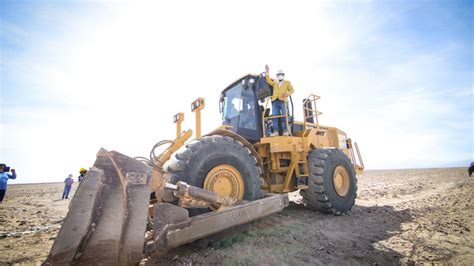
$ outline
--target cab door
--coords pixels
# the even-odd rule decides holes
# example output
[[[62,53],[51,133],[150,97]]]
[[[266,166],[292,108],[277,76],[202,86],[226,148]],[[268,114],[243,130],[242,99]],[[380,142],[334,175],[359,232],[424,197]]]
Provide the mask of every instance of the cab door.
[[[252,77],[247,77],[237,82],[230,88],[224,91],[223,96],[224,105],[223,116],[223,124],[231,126],[230,130],[240,135],[244,138],[251,142],[256,142],[262,137],[261,124],[261,116],[260,107],[258,104],[255,89],[254,82],[251,82],[251,79],[256,80]]]

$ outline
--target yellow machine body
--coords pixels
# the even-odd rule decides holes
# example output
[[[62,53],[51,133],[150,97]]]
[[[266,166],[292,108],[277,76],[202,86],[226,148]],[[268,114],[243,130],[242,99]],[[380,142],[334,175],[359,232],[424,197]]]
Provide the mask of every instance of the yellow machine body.
[[[290,121],[289,108],[285,108],[285,114],[270,116],[268,107],[271,93],[261,75],[247,75],[233,83],[222,92],[219,106],[223,116],[223,125],[205,135],[201,135],[201,113],[205,106],[205,99],[199,98],[191,104],[191,109],[195,114],[194,140],[192,130],[181,130],[185,113],[178,113],[173,118],[176,128],[176,139],[164,140],[153,145],[149,158],[141,157],[132,158],[117,152],[101,148],[97,154],[97,159],[78,188],[70,205],[70,209],[56,238],[47,261],[48,265],[92,264],[137,265],[144,255],[161,254],[171,248],[203,238],[282,210],[290,204],[287,192],[299,190],[303,200],[308,208],[337,215],[348,212],[355,203],[357,187],[356,173],[364,169],[358,146],[340,129],[319,124],[318,116],[323,114],[316,109],[316,101],[320,96],[311,95],[303,101],[304,121]],[[290,134],[281,136],[267,136],[267,120],[284,117]],[[238,120],[226,121],[225,112],[231,112],[232,98],[241,108],[232,116]],[[163,145],[168,146],[158,154],[154,152]],[[252,114],[252,120],[239,120]],[[252,125],[251,133],[244,128]],[[260,101],[265,101],[264,106],[259,105]],[[227,102],[229,109],[223,110]]]
[[[349,157],[355,170],[358,174],[362,173],[364,166],[357,145],[355,146],[358,158],[356,158],[352,141],[343,130],[333,127],[319,125],[318,116],[323,114],[316,109],[316,100],[321,98],[312,94],[305,99],[304,103],[312,102],[312,108],[307,108],[308,104],[303,104],[304,118],[303,122],[294,121],[293,123],[302,126],[303,130],[297,131],[288,136],[265,136],[255,143],[253,145],[241,136],[231,131],[229,125],[223,125],[207,135],[219,135],[231,137],[244,144],[252,153],[257,159],[262,170],[263,184],[262,189],[269,193],[282,193],[295,191],[301,189],[308,189],[307,185],[300,181],[308,178],[309,174],[307,159],[308,152],[314,149],[321,148],[334,148],[339,149]],[[286,117],[288,122],[288,114],[280,116],[272,116],[264,117],[262,113],[262,121],[278,117]],[[317,123],[311,123],[307,122],[312,116]],[[268,98],[265,104],[265,109],[268,104]]]

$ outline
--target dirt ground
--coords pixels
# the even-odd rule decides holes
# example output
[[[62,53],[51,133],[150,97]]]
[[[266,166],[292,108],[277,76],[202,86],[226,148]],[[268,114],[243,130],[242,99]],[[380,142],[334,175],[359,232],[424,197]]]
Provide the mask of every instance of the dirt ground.
[[[411,264],[426,262],[474,265],[474,206],[472,201],[474,196],[474,177],[469,178],[465,168],[448,168],[443,169],[388,170],[368,171],[358,177],[358,198],[351,213],[341,216],[325,215],[306,209],[297,193],[292,192],[290,206],[283,211],[251,223],[248,232],[239,234],[229,242],[224,243],[224,247],[200,248],[191,244],[174,249],[162,258],[150,257],[143,262],[149,265],[190,264],[300,265],[305,264],[357,265],[376,264],[382,265]],[[10,185],[4,202],[0,207],[0,264],[39,264],[46,258],[68,208],[69,200],[60,200],[63,184],[46,184]]]

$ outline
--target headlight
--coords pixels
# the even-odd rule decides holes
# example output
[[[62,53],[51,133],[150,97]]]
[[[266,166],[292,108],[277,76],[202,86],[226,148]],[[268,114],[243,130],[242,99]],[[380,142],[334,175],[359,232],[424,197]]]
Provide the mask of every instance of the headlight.
[[[198,98],[198,99],[194,101],[191,105],[191,110],[194,111],[199,108],[201,109],[204,108],[204,99],[202,98]]]

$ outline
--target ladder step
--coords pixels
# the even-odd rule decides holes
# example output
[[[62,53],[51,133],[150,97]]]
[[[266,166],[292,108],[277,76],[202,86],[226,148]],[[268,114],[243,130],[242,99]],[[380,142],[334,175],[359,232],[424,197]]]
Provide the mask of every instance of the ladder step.
[[[301,185],[296,186],[296,189],[308,189],[309,187],[310,186],[299,184]]]
[[[288,171],[289,168],[287,167],[281,167],[280,170],[272,170],[269,172],[274,173],[280,173]]]

